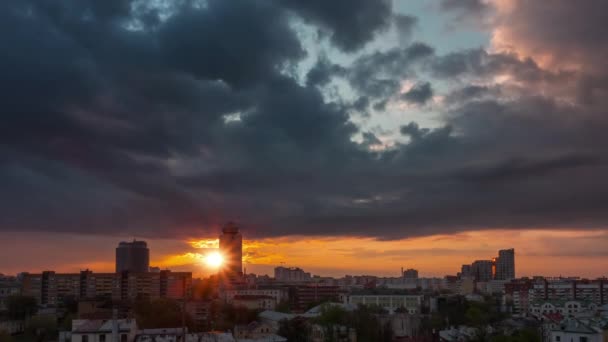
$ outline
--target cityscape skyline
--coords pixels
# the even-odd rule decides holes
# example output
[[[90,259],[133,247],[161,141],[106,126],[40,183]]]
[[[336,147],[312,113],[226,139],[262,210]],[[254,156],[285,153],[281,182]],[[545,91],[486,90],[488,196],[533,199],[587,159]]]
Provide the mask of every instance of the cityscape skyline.
[[[240,269],[245,269],[250,273],[272,275],[276,266],[300,267],[316,275],[327,276],[362,275],[397,276],[400,268],[414,268],[424,277],[440,277],[460,273],[464,263],[470,265],[477,260],[486,260],[492,264],[495,253],[503,252],[507,245],[505,241],[480,249],[459,254],[458,249],[412,249],[401,258],[398,249],[388,252],[392,263],[383,268],[345,267],[340,268],[328,264],[325,259],[327,253],[319,258],[326,262],[321,268],[309,259],[315,259],[307,255],[303,258],[298,258],[298,243],[290,241],[275,242],[269,241],[251,241],[245,236],[243,243],[243,265]],[[210,238],[176,243],[190,245],[192,252],[174,255],[165,255],[162,248],[167,240],[157,240],[160,258],[151,245],[151,249],[149,266],[191,272],[197,277],[204,277],[215,273],[216,269],[205,262],[207,255],[220,250],[219,239]],[[551,272],[551,268],[546,266],[546,259],[542,259],[536,268],[528,268],[529,260],[539,260],[539,254],[528,255],[524,252],[518,251],[518,277],[548,276],[552,277],[565,276],[578,276],[586,278],[607,277],[604,270],[595,268],[586,272],[584,267],[579,267],[579,272],[565,273],[562,264],[555,268],[558,272]],[[113,259],[88,263],[84,261],[66,268],[59,264],[48,264],[26,269],[13,268],[12,272],[4,271],[7,275],[26,271],[34,271],[55,270],[63,272],[73,272],[88,269],[98,272],[111,272],[116,267]],[[358,265],[365,264],[365,256],[374,262],[378,262],[378,255],[366,256],[363,250],[356,250],[349,254],[336,254],[332,259],[337,264],[353,259]],[[423,261],[428,258],[437,258],[437,254],[446,254],[447,262],[439,267],[432,263],[426,265]],[[342,241],[336,240],[318,239],[317,243],[321,246],[331,244],[339,245]],[[445,236],[438,238],[445,243],[453,244],[449,237]],[[547,256],[549,261],[559,260],[561,257]],[[97,256],[106,254],[95,250],[90,252]],[[281,248],[285,248],[281,255],[275,252]],[[308,245],[312,242],[307,240],[301,243]],[[458,239],[468,243],[461,235]],[[399,241],[394,244],[402,245],[404,241]],[[294,253],[290,261],[289,251]],[[410,241],[415,246],[418,241]],[[133,239],[138,242],[148,242]],[[499,272],[496,267],[493,272]],[[573,259],[569,255],[568,260]],[[0,268],[0,273],[4,270]]]

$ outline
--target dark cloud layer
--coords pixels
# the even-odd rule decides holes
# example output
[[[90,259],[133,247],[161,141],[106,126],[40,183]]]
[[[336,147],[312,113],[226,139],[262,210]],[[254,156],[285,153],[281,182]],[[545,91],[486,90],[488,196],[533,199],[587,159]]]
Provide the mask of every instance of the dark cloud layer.
[[[171,8],[156,8],[150,3],[119,1],[7,1],[0,3],[0,74],[4,75],[0,88],[1,120],[0,139],[0,231],[58,231],[156,236],[189,236],[201,234],[228,220],[239,220],[253,237],[298,234],[362,235],[389,238],[487,228],[571,227],[603,228],[607,221],[608,182],[604,181],[608,123],[605,103],[599,95],[607,90],[602,67],[597,64],[576,69],[546,68],[532,56],[475,49],[439,55],[424,41],[380,51],[359,50],[397,20],[388,1],[209,1],[202,7],[189,1],[173,2]],[[350,111],[383,110],[399,91],[403,80],[417,80],[422,73],[432,77],[403,95],[405,100],[422,105],[440,91],[435,82],[459,86],[447,90],[442,125],[431,129],[407,121],[400,123],[402,138],[383,151],[381,138],[353,124]],[[292,22],[296,17],[328,35],[330,43],[344,52],[359,52],[351,65],[341,65],[322,55],[302,83],[292,72],[309,53]],[[355,102],[327,97],[326,87],[335,77],[348,81],[356,96]],[[605,35],[592,34],[570,42],[585,57],[595,46],[605,46]],[[402,32],[410,32],[415,19],[401,19],[397,24]],[[551,53],[560,47],[525,41]],[[572,13],[588,9],[571,3]],[[509,79],[509,83],[495,84],[497,78]]]

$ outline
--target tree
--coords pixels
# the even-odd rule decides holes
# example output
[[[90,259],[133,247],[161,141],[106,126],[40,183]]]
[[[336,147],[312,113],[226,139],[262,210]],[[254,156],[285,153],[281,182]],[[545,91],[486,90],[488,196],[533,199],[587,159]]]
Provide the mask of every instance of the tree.
[[[28,322],[25,331],[26,336],[30,336],[29,340],[42,342],[43,341],[51,341],[56,340],[58,332],[58,328],[56,316],[49,315],[43,316],[33,316]]]
[[[8,297],[7,304],[8,318],[16,320],[23,320],[35,314],[38,308],[36,300],[34,297],[17,295],[12,296]]]
[[[134,306],[135,315],[139,326],[144,329],[179,327],[182,327],[182,303],[177,301],[165,298],[154,299],[156,300],[141,299],[137,300]],[[194,324],[190,316],[186,313],[185,315],[187,328],[194,329]]]
[[[0,330],[0,342],[14,342],[14,340],[11,335],[7,332],[2,330]]]
[[[284,319],[279,322],[279,326],[278,335],[285,337],[288,341],[293,342],[307,342],[309,338],[310,334],[310,327],[305,319],[296,318],[291,320]]]

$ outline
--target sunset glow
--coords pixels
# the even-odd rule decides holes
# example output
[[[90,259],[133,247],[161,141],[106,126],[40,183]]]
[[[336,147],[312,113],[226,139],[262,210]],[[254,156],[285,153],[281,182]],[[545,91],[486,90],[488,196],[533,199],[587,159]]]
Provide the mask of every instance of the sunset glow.
[[[213,252],[208,254],[205,258],[205,262],[209,267],[214,268],[219,268],[222,266],[223,262],[223,256],[218,252]]]

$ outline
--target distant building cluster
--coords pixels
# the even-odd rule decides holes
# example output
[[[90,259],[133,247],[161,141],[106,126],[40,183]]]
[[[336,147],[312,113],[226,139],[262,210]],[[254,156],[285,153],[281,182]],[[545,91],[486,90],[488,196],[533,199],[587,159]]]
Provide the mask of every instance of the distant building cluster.
[[[472,278],[476,281],[481,282],[488,282],[492,280],[498,280],[502,281],[506,280],[515,279],[515,253],[514,249],[498,250],[498,256],[490,260],[475,260],[472,264],[462,265],[461,272],[457,275],[461,278]]]

